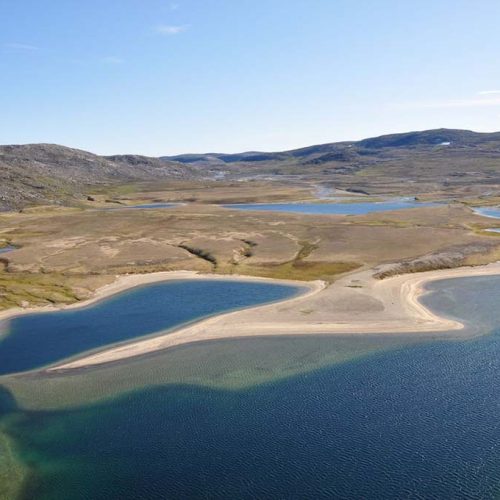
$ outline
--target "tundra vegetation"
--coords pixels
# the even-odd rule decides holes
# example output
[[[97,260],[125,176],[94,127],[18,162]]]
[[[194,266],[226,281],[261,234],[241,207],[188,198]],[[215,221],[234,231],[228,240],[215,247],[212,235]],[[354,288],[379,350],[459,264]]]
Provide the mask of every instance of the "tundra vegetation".
[[[168,158],[150,158],[134,155],[106,157],[54,145],[1,146],[0,157],[3,179],[0,188],[0,215],[0,248],[13,244],[17,248],[0,254],[0,308],[69,303],[89,297],[95,289],[123,274],[186,269],[207,273],[236,274],[303,280],[322,279],[331,283],[341,275],[363,267],[377,267],[380,279],[398,273],[486,263],[500,257],[500,235],[485,230],[500,225],[473,212],[472,206],[494,206],[500,203],[500,134],[479,134],[467,131],[444,129],[386,136],[354,142],[334,143],[278,153],[245,153],[237,155],[184,155]],[[340,203],[356,200],[375,201],[384,197],[407,196],[443,202],[436,206],[352,216],[237,211],[219,206],[227,203],[325,201],[331,196]],[[175,202],[173,209],[120,210],[133,204]]]

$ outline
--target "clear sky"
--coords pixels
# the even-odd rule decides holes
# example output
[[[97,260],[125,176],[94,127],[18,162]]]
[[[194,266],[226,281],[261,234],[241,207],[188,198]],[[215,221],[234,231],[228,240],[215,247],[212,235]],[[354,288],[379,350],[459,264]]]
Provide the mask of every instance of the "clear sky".
[[[491,0],[0,0],[0,143],[54,142],[103,154],[132,153],[159,155],[192,152],[234,152],[246,150],[281,150],[308,145],[411,130],[444,127],[489,131],[500,130],[500,0]]]

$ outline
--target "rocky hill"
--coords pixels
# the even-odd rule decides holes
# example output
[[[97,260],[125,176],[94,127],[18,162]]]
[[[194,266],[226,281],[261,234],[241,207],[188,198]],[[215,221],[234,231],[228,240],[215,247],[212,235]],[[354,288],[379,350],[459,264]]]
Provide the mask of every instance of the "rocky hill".
[[[500,133],[479,133],[463,130],[440,129],[389,135],[357,141],[324,144],[282,152],[247,152],[236,154],[190,154],[157,158],[134,155],[99,156],[88,152],[56,145],[44,144],[0,146],[0,209],[18,208],[33,204],[50,203],[72,203],[83,198],[85,192],[102,186],[123,184],[139,181],[165,181],[176,179],[199,181],[208,179],[233,181],[253,178],[285,182],[296,181],[370,193],[390,193],[407,194],[436,193],[452,196],[473,196],[500,192]]]
[[[228,179],[252,176],[301,179],[322,183],[328,183],[335,187],[358,189],[373,193],[385,192],[416,193],[435,191],[459,194],[479,194],[500,188],[500,133],[478,133],[466,130],[439,129],[388,135],[356,141],[322,144],[294,150],[274,153],[262,152],[249,152],[238,154],[224,154],[182,155],[163,158],[201,168]]]
[[[17,208],[32,204],[69,202],[81,198],[85,190],[99,186],[139,181],[189,178],[192,174],[192,169],[180,163],[141,156],[128,155],[104,157],[83,151],[57,145],[45,144],[0,146],[0,169],[2,180],[0,184],[0,208]]]
[[[346,141],[316,145],[298,149],[280,152],[260,152],[256,151],[233,154],[214,153],[198,154],[185,154],[161,158],[184,163],[214,162],[230,164],[240,162],[263,163],[273,161],[289,161],[295,159],[306,162],[320,160],[329,161],[337,155],[342,160],[351,159],[356,155],[378,154],[378,150],[391,148],[404,149],[433,149],[440,146],[451,146],[451,148],[476,148],[482,146],[500,148],[500,132],[490,133],[479,133],[466,130],[444,129],[431,130],[387,135],[355,141]],[[341,153],[348,153],[345,158]]]

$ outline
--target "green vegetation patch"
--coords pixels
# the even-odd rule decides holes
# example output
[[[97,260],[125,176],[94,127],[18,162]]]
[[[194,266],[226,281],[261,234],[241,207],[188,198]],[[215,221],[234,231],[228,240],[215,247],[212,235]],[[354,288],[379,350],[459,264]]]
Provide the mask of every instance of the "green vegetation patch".
[[[67,277],[59,274],[40,274],[0,272],[0,310],[15,307],[23,307],[47,305],[56,303],[67,304],[75,302],[79,299],[67,282]]]
[[[253,264],[241,263],[233,267],[232,271],[239,274],[271,278],[280,279],[287,279],[305,281],[309,281],[319,279],[330,282],[334,281],[335,276],[351,271],[360,267],[360,264],[353,262],[327,262],[305,261],[314,251],[319,248],[317,244],[307,241],[299,241],[301,247],[293,260],[282,263]]]
[[[315,262],[293,261],[280,264],[253,264],[251,265],[245,264],[237,266],[237,271],[239,274],[280,279],[285,279],[305,281],[317,280],[318,279],[331,282],[339,275],[351,271],[360,267],[360,264],[352,262]]]

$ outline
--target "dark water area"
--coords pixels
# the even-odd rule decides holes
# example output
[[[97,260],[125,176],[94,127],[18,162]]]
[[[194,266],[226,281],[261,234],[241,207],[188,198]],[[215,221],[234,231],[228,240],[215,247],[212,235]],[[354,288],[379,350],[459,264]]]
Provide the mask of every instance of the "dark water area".
[[[28,411],[15,407],[12,396],[0,394],[8,434],[17,444],[18,458],[32,470],[20,498],[55,499],[110,499],[261,498],[284,499],[321,498],[376,499],[409,498],[476,499],[497,498],[500,491],[500,337],[499,278],[485,277],[433,282],[424,301],[449,316],[467,318],[471,331],[484,334],[465,340],[436,340],[378,353],[241,390],[225,390],[178,384],[151,386],[94,404],[55,411]],[[241,349],[248,349],[249,342],[272,342],[264,338],[241,341]],[[309,354],[307,344],[303,344],[302,362],[306,364]],[[286,337],[268,344],[278,351],[277,342],[290,342]],[[227,342],[219,344],[222,353]]]
[[[287,298],[299,292],[295,287],[264,283],[250,282],[195,280],[180,280],[142,286],[116,295],[87,307],[65,311],[37,313],[17,317],[0,324],[0,375],[34,369],[95,349],[111,344],[129,340],[171,328],[207,316],[226,311]]]
[[[357,202],[335,203],[322,203],[318,204],[310,203],[289,203],[249,204],[230,204],[222,205],[226,208],[248,211],[267,211],[282,212],[325,215],[329,214],[342,215],[359,215],[377,212],[390,211],[430,206],[435,204],[404,200],[393,200],[395,201],[373,202]]]

